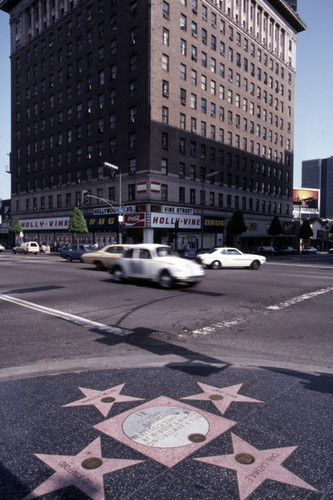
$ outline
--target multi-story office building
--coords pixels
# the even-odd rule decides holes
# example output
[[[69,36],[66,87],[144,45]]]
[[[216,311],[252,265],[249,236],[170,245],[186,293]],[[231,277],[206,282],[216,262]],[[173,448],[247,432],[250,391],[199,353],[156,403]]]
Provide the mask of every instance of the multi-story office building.
[[[294,106],[296,51],[296,36],[306,27],[295,11],[295,2],[277,0],[1,0],[0,9],[10,14],[12,82],[12,215],[23,221],[25,230],[44,231],[43,238],[63,238],[65,225],[74,206],[79,205],[87,217],[90,232],[99,231],[101,241],[118,232],[117,216],[98,217],[108,205],[100,199],[105,199],[118,206],[120,198],[126,210],[125,219],[127,238],[136,241],[170,241],[178,231],[179,244],[190,246],[210,246],[222,242],[224,225],[236,210],[242,210],[248,226],[247,238],[264,238],[274,214],[287,221],[292,216]],[[82,190],[89,192],[89,206],[82,206]],[[118,172],[104,166],[105,162],[119,166]]]
[[[324,219],[333,219],[333,156],[323,159],[316,159],[304,161],[302,163],[302,187],[311,188],[320,190],[320,217]]]

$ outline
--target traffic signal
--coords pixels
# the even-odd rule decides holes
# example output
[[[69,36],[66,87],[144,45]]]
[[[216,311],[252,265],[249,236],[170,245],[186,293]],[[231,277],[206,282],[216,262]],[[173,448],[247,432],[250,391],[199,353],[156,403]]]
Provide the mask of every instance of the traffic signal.
[[[82,200],[83,204],[86,204],[84,205],[88,204],[88,197],[89,199],[88,191],[84,190],[86,191],[82,191]]]

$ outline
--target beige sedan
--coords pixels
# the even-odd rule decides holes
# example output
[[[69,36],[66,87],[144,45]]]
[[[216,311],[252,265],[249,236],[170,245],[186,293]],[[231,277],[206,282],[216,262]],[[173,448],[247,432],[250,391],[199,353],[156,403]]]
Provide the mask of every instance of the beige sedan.
[[[112,245],[108,245],[98,250],[91,252],[83,254],[81,257],[82,262],[89,264],[94,264],[98,270],[110,269],[115,263],[122,255],[124,251],[128,249],[131,245],[122,245],[114,244]]]

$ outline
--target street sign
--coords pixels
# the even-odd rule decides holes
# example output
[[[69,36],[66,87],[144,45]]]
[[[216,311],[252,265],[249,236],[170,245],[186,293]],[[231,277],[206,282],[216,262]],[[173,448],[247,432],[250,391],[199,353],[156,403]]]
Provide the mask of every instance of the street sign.
[[[125,213],[125,209],[123,208],[117,208],[116,210],[118,214],[122,214]]]

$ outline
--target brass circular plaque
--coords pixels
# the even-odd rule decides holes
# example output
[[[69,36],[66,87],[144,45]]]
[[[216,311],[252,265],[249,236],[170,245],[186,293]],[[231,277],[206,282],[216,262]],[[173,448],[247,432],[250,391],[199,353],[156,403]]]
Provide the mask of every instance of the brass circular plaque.
[[[106,403],[111,403],[115,401],[115,398],[111,397],[105,397],[101,399],[101,402]]]
[[[103,463],[102,459],[97,457],[92,457],[84,460],[81,464],[82,467],[89,470],[96,469],[102,465]]]
[[[190,434],[188,437],[189,440],[195,443],[199,443],[205,441],[205,439],[206,439],[204,435],[199,433],[194,433],[196,434]]]
[[[212,400],[219,401],[217,400],[222,400],[223,398],[223,396],[218,394],[213,394],[208,397]]]
[[[235,456],[235,460],[241,464],[248,465],[254,463],[255,459],[253,456],[247,453],[241,453]]]

